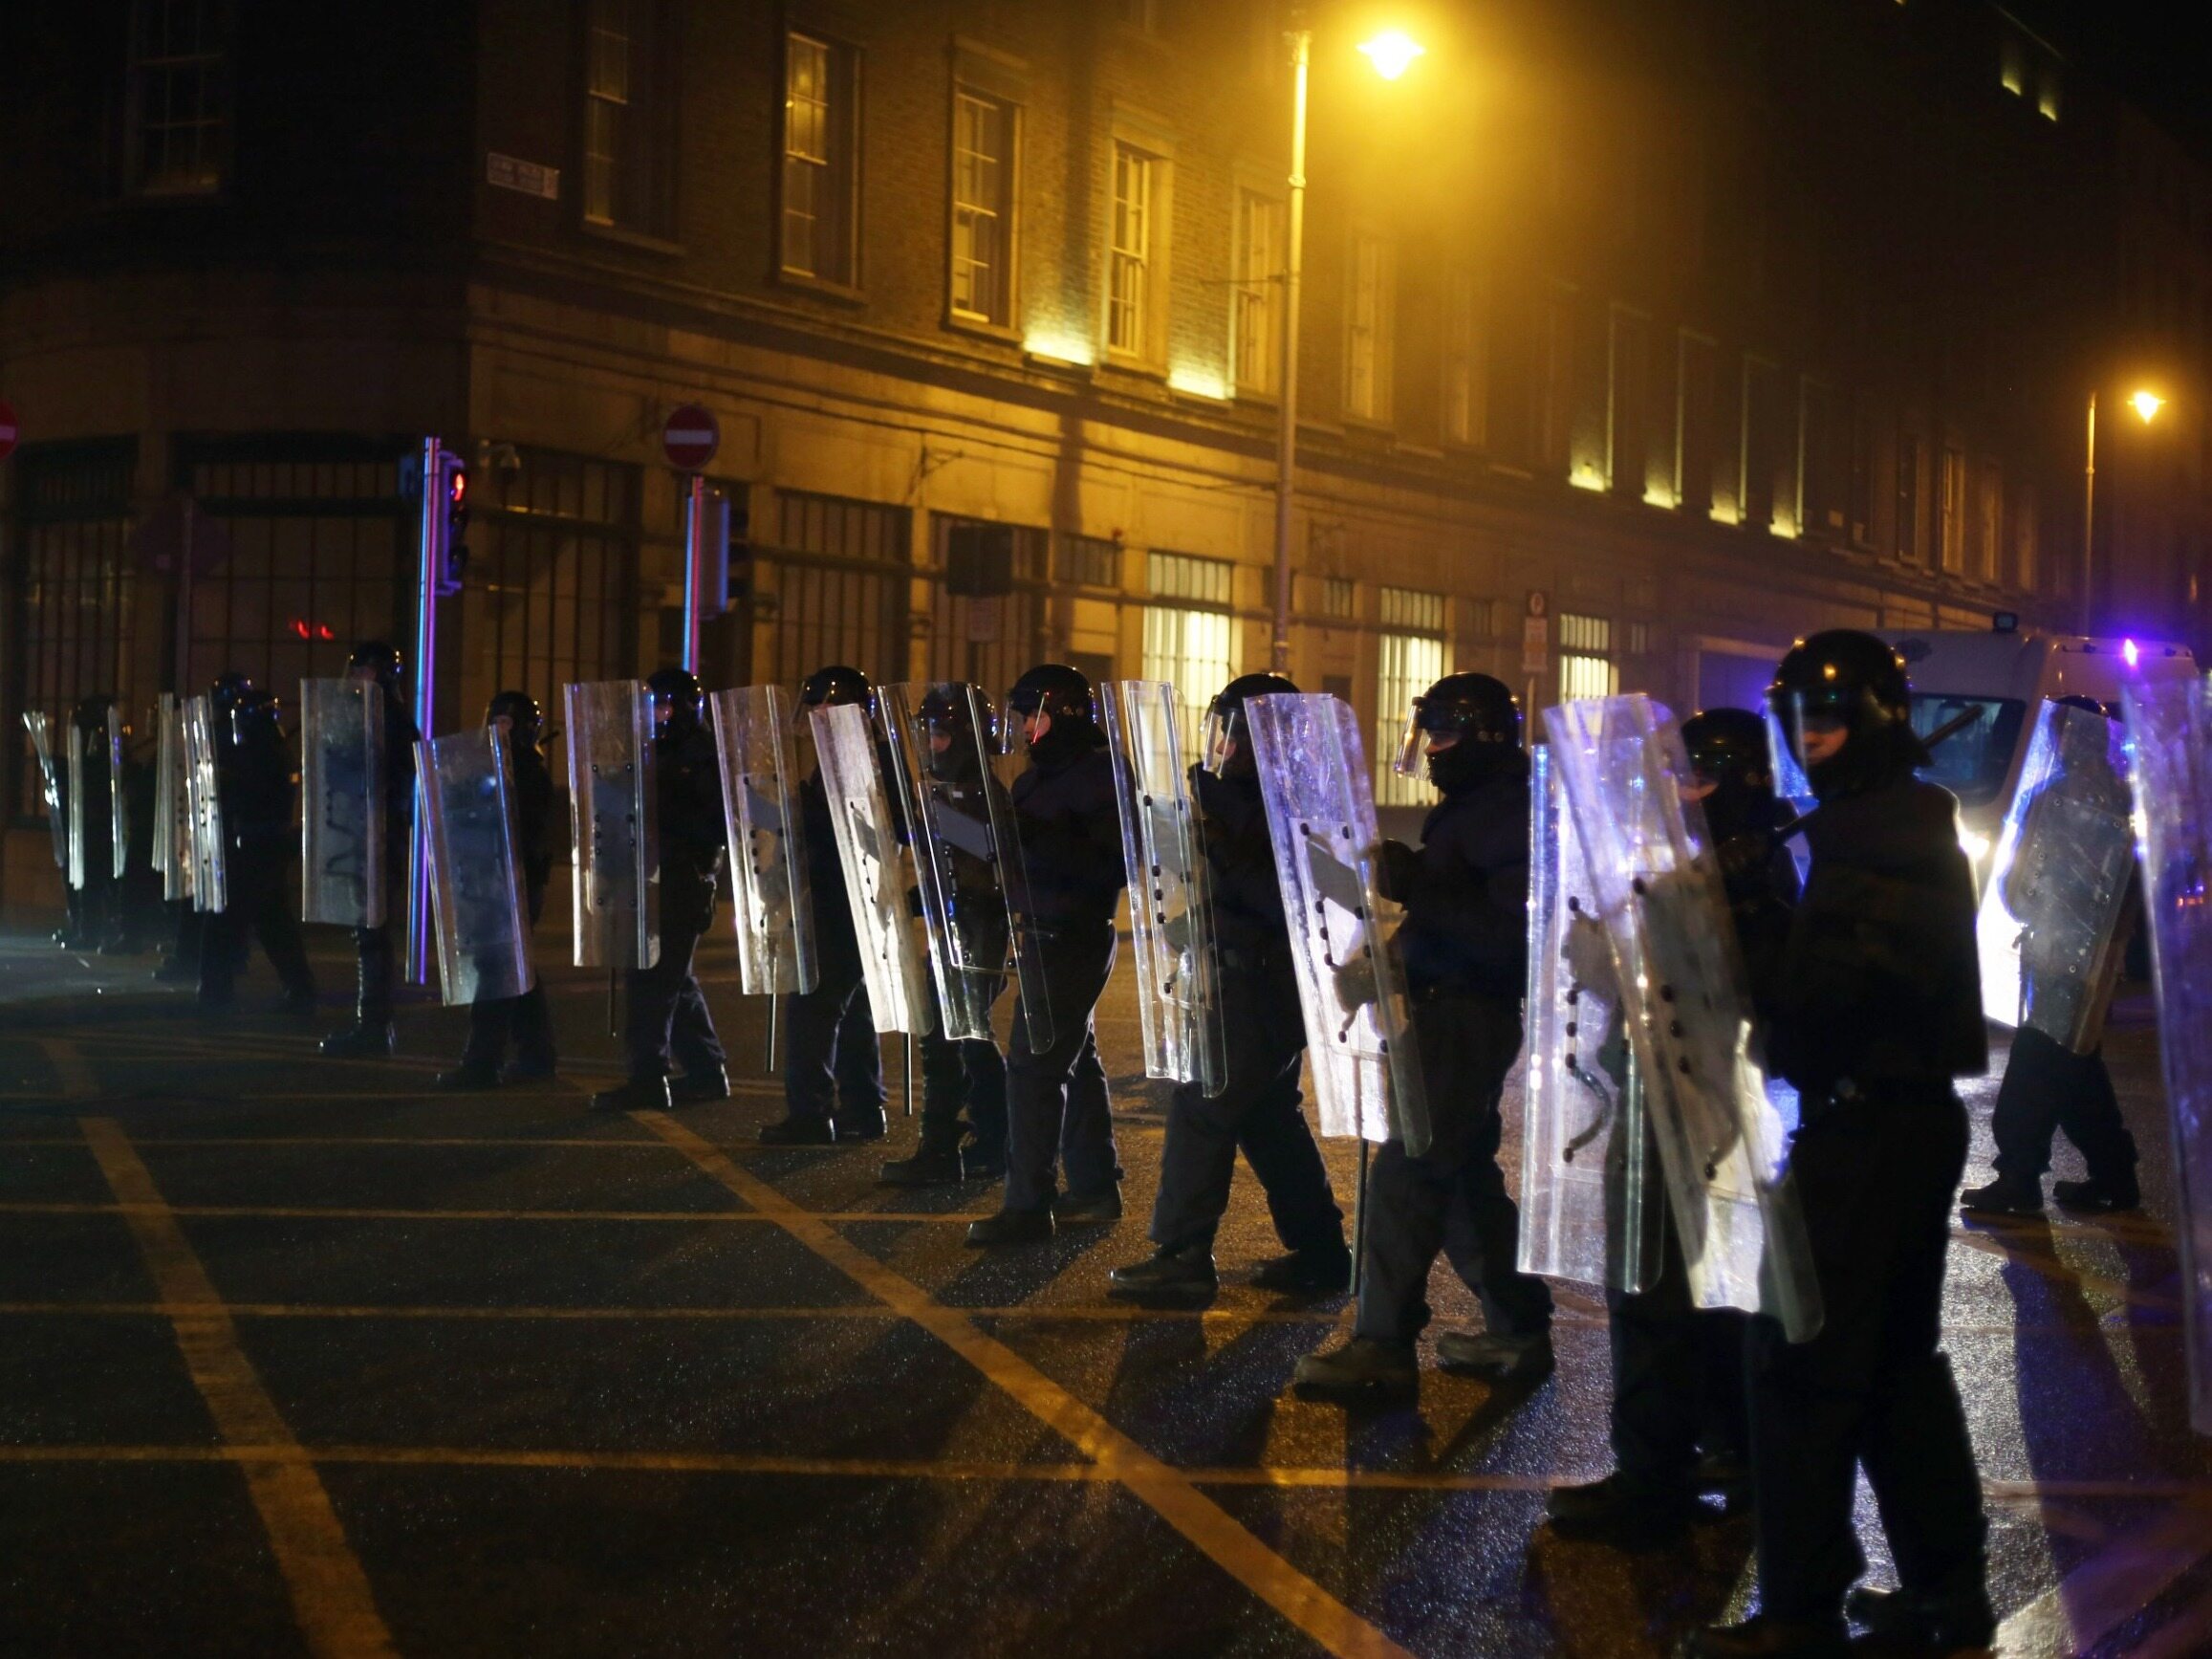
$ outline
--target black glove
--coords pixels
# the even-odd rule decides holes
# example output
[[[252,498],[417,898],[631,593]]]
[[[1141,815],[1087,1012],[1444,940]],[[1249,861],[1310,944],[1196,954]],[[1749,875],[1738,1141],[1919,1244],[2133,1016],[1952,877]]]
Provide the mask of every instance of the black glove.
[[[1420,860],[1420,852],[1392,839],[1377,842],[1375,859],[1376,880],[1380,896],[1397,903],[1404,903],[1416,882]]]
[[[1773,855],[1775,844],[1771,836],[1751,830],[1728,837],[1716,849],[1718,862],[1724,878],[1739,879],[1759,870]]]

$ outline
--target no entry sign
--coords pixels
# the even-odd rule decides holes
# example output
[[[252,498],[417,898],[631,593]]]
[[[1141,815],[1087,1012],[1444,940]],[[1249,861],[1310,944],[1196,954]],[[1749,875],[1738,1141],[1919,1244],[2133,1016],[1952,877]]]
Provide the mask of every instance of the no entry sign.
[[[678,407],[668,417],[663,429],[664,452],[671,466],[680,470],[696,471],[706,466],[716,454],[720,440],[719,425],[710,411],[697,404],[686,404]]]
[[[11,404],[0,398],[0,459],[5,459],[17,445],[19,433],[17,418]]]

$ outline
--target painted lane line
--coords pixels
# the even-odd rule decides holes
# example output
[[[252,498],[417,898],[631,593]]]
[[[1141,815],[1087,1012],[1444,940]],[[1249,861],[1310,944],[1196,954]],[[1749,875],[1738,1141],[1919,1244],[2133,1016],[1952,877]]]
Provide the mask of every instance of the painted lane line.
[[[2003,1621],[1994,1646],[2001,1655],[2087,1653],[2155,1601],[2173,1582],[2212,1557],[2212,1517],[2201,1493],[2134,1531],[2123,1535],[2069,1573],[2064,1581]]]
[[[796,1240],[933,1336],[1112,1476],[1238,1582],[1333,1654],[1410,1657],[1400,1646],[1269,1547],[1201,1491],[1190,1475],[1156,1457],[1011,1349],[981,1331],[965,1313],[934,1302],[927,1293],[846,1239],[828,1221],[791,1203],[778,1190],[745,1169],[696,1132],[664,1113],[643,1111],[633,1116],[755,1209],[775,1218]]]
[[[98,1092],[98,1082],[76,1041],[58,1037],[43,1037],[34,1040],[60,1079],[64,1095],[77,1099],[91,1098]]]
[[[297,1443],[237,1340],[237,1332],[175,1215],[167,1211],[151,1174],[113,1119],[80,1119],[87,1144],[126,1213],[142,1258],[164,1302],[187,1303],[204,1311],[172,1316],[172,1327],[181,1354],[224,1443],[249,1447],[296,1449]],[[309,1649],[331,1659],[389,1655],[397,1652],[365,1577],[318,1474],[303,1455],[239,1459]]]

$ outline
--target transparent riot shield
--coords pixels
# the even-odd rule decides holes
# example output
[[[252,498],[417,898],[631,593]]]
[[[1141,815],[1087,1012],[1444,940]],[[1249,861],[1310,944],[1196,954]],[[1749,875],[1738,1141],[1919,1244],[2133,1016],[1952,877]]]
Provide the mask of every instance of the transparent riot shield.
[[[1695,1303],[1771,1313],[1794,1342],[1818,1330],[1821,1307],[1802,1219],[1784,1164],[1785,1125],[1770,1101],[1755,1047],[1749,999],[1720,872],[1699,809],[1682,802],[1678,789],[1692,776],[1675,723],[1664,709],[1640,694],[1572,702],[1545,711],[1553,762],[1587,859],[1592,887],[1624,1007],[1626,1033],[1648,1088],[1646,1103]]]
[[[57,867],[66,875],[70,866],[68,825],[63,801],[62,780],[52,747],[50,718],[44,711],[24,710],[22,719],[39,769],[41,790]]]
[[[1102,683],[1098,689],[1115,771],[1147,1076],[1197,1083],[1207,1096],[1219,1095],[1227,1083],[1226,1045],[1220,1002],[1219,971],[1201,827],[1181,752],[1176,688],[1163,681]]]
[[[2173,1130],[2179,1239],[2193,1428],[2212,1435],[2212,708],[2202,677],[2183,681],[2129,685],[2124,692],[2146,909],[2149,923],[2164,1079]]]
[[[1521,1271],[1628,1291],[1646,1290],[1659,1272],[1661,1243],[1658,1230],[1665,1199],[1654,1189],[1642,1080],[1626,1038],[1621,1003],[1598,914],[1596,895],[1571,812],[1566,809],[1548,745],[1533,751],[1526,1069],[1522,1096],[1519,1264]]]
[[[878,710],[904,813],[943,1036],[954,1040],[992,1040],[991,1009],[1012,965],[1021,989],[1020,1010],[1032,1051],[1051,1049],[1053,1015],[1034,934],[1014,908],[1021,848],[1008,790],[994,772],[993,721],[978,688],[965,683],[913,683],[879,689]]]
[[[494,727],[417,741],[417,779],[429,864],[433,925],[445,1000],[449,1005],[519,996],[534,984],[507,738]]]
[[[1999,1024],[2034,1028],[2078,1053],[2090,1053],[2101,1039],[2103,1017],[2123,947],[2119,932],[2136,861],[2124,731],[2099,712],[2048,701],[2043,704],[1982,896],[1977,928],[1985,1015]]]
[[[112,704],[107,710],[106,732],[106,757],[109,784],[111,852],[110,874],[115,881],[121,881],[127,872],[129,848],[129,818],[124,777],[125,737],[120,709]]]
[[[302,772],[302,921],[360,928],[383,926],[387,907],[384,698],[378,685],[349,678],[301,680],[299,744]]]
[[[67,855],[66,875],[70,888],[80,891],[86,886],[89,848],[87,843],[88,776],[98,757],[89,750],[84,732],[74,716],[65,725]]]
[[[733,912],[743,992],[748,994],[805,993],[817,987],[813,911],[797,801],[791,696],[780,685],[727,689],[711,695],[710,704],[719,761],[734,895]]]
[[[618,969],[651,967],[658,959],[659,851],[653,762],[653,702],[642,681],[564,685],[573,845],[572,888],[575,966]]]
[[[816,707],[809,711],[822,785],[829,806],[877,1031],[923,1035],[932,1030],[931,994],[917,944],[908,896],[914,885],[885,789],[873,729],[864,707],[849,705]]]
[[[185,789],[190,825],[191,889],[195,908],[202,912],[221,912],[227,909],[227,847],[217,778],[217,717],[206,695],[188,698],[182,714]]]
[[[1245,709],[1265,802],[1309,1041],[1309,1057],[1323,1134],[1382,1143],[1396,1138],[1416,1157],[1430,1145],[1430,1122],[1402,972],[1393,943],[1403,910],[1378,894],[1376,878],[1377,833],[1365,757],[1355,714],[1349,706],[1327,694],[1277,694],[1247,700]]]
[[[193,868],[190,798],[186,785],[187,771],[182,709],[174,693],[162,693],[157,711],[157,749],[152,867],[163,877],[164,902],[173,902],[191,898]]]

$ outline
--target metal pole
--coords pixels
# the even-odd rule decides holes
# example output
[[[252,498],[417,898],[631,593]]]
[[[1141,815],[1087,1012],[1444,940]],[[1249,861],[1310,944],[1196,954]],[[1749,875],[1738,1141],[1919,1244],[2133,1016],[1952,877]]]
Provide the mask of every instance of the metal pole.
[[[2085,462],[2084,532],[2082,564],[2081,631],[2085,634],[2092,633],[2093,564],[2093,521],[2094,469],[2097,395],[2093,387],[2089,397],[2087,414],[2087,443]]]
[[[904,1057],[903,1075],[904,1115],[910,1118],[914,1115],[913,1073],[914,1069],[914,1037],[911,1032],[904,1034]]]
[[[681,665],[686,672],[698,672],[704,567],[703,545],[705,528],[706,486],[704,476],[694,473],[690,478],[686,498],[683,627]]]
[[[195,502],[188,494],[182,501],[181,531],[177,569],[178,589],[175,689],[180,705],[190,693],[189,657],[193,598],[192,544],[195,531]]]
[[[1371,1144],[1362,1136],[1360,1143],[1360,1158],[1357,1189],[1355,1192],[1354,1229],[1355,1233],[1352,1294],[1356,1300],[1362,1281],[1366,1234],[1368,1176]]]
[[[1289,33],[1292,55],[1293,87],[1290,169],[1289,173],[1280,375],[1271,666],[1278,673],[1290,670],[1292,574],[1290,550],[1296,443],[1299,329],[1311,31],[1300,27]]]
[[[436,435],[423,439],[418,588],[416,612],[414,713],[417,730],[425,738],[434,732],[437,644],[437,595],[442,571],[449,508],[443,444]],[[418,791],[410,837],[406,950],[409,982],[426,985],[430,972],[430,906],[427,831]]]
[[[768,999],[766,1059],[764,1070],[767,1075],[774,1075],[777,1069],[777,1054],[778,1019],[782,999],[780,994],[771,993]]]

